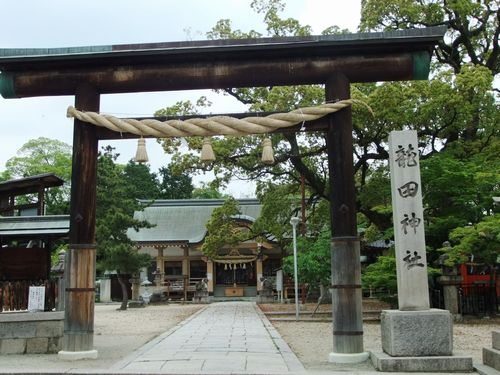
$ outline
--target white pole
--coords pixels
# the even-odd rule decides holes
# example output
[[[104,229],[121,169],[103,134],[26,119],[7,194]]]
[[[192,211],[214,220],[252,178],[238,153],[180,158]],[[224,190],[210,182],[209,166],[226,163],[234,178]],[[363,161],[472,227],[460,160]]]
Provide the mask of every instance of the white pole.
[[[292,224],[293,232],[293,245],[294,267],[294,285],[295,297],[296,317],[297,322],[299,319],[299,315],[298,292],[298,281],[297,260],[296,227],[299,222],[299,218],[297,217],[292,217],[290,221],[291,226]]]

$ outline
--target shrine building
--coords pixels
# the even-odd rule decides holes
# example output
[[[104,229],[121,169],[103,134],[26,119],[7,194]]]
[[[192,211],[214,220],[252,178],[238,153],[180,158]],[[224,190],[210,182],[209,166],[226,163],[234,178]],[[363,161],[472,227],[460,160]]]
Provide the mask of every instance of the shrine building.
[[[139,252],[149,254],[154,260],[147,273],[148,280],[162,283],[163,293],[170,298],[180,297],[189,298],[188,293],[192,292],[196,283],[203,278],[208,279],[208,290],[210,295],[216,297],[255,297],[261,286],[260,277],[274,277],[277,269],[281,268],[283,250],[270,237],[261,243],[256,239],[243,242],[233,247],[222,247],[214,259],[210,259],[202,254],[201,248],[207,235],[206,224],[210,218],[214,209],[223,205],[224,199],[187,199],[185,200],[171,200],[141,201],[148,206],[142,211],[137,211],[133,214],[135,219],[147,221],[154,226],[150,228],[142,228],[137,231],[130,229],[127,233],[130,239],[136,242]],[[241,213],[233,217],[242,231],[247,230],[260,215],[261,205],[257,199],[240,199],[238,202]],[[142,279],[146,277],[143,272]]]

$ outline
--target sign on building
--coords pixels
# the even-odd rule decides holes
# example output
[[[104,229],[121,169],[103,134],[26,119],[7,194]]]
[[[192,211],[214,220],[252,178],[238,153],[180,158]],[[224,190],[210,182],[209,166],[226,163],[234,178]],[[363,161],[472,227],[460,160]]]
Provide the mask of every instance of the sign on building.
[[[389,138],[389,155],[391,179],[391,188],[395,242],[399,309],[413,311],[430,309],[428,285],[424,225],[418,144],[416,131],[391,131]]]

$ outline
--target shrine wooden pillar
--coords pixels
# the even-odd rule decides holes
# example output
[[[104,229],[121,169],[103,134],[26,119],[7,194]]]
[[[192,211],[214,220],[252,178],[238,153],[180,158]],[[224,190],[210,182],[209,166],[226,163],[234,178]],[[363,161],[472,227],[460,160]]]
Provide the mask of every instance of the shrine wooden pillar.
[[[353,161],[352,122],[352,108],[348,107],[329,116],[329,125],[326,136],[328,155],[330,190],[330,210],[332,241],[331,240],[332,306],[333,334],[333,351],[329,357],[329,362],[344,363],[353,363],[360,362],[368,358],[368,353],[363,351],[362,306],[359,240],[357,236],[356,209]],[[327,102],[346,99],[350,99],[350,82],[342,73],[336,73],[327,81],[325,89]]]
[[[95,234],[96,200],[96,177],[98,142],[95,126],[87,124],[75,119],[74,126],[70,218],[69,249],[66,255],[65,263],[65,315],[63,349],[59,353],[59,358],[68,359],[97,358],[97,351],[93,349],[94,319],[95,289],[95,269],[96,257]],[[87,111],[99,111],[100,94],[89,85],[83,84],[77,88],[75,98],[75,107]]]

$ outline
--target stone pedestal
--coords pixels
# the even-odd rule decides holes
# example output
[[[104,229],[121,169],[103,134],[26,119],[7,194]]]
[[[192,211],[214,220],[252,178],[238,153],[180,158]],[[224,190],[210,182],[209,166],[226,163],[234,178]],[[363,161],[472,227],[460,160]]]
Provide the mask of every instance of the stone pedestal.
[[[210,303],[210,299],[208,290],[203,290],[199,291],[195,291],[193,298],[193,302],[196,303]]]
[[[260,290],[256,300],[257,303],[273,303],[274,301],[273,291],[272,290],[264,289],[262,290]]]
[[[452,355],[453,346],[452,319],[450,312],[446,310],[430,309],[431,310],[417,311],[383,310],[381,316],[381,320],[382,348],[384,352],[392,356],[448,356]]]
[[[500,371],[500,330],[492,331],[492,348],[483,348],[483,360],[484,364],[497,370]]]
[[[371,358],[374,365],[379,371],[399,372],[403,371],[414,372],[440,372],[444,371],[453,372],[461,371],[468,372],[473,370],[471,357],[459,356],[453,356],[453,325],[451,313],[447,310],[431,309],[430,310],[416,311],[384,310],[381,315],[381,332],[383,353],[371,352]]]

